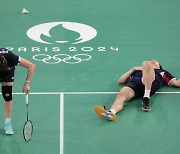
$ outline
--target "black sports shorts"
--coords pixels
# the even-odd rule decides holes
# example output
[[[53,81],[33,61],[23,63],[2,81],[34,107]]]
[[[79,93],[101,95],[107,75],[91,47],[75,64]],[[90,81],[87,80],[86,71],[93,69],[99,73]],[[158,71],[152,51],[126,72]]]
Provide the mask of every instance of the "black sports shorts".
[[[0,72],[0,82],[14,82],[14,78],[15,68],[12,68],[12,69],[6,72]]]
[[[134,78],[130,80],[126,85],[126,86],[132,88],[135,93],[135,98],[143,97],[144,95],[145,87],[141,80],[141,78],[134,79]],[[158,79],[156,78],[153,82],[151,87],[151,91],[150,95],[152,95],[162,87],[162,86]]]

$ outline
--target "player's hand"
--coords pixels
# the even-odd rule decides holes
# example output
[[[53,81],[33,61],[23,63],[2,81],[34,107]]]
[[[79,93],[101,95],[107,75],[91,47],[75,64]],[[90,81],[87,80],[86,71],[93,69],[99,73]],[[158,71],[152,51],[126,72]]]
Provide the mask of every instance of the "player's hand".
[[[29,94],[30,88],[29,83],[25,83],[23,89],[23,93]]]

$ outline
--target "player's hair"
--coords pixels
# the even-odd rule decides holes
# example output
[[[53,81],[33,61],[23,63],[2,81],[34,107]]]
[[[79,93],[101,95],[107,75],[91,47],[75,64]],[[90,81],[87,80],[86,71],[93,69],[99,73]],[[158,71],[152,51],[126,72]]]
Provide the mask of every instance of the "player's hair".
[[[159,64],[160,69],[162,70],[163,69],[161,65]]]
[[[0,56],[0,71],[7,71],[9,68],[7,62],[5,58],[1,53]]]

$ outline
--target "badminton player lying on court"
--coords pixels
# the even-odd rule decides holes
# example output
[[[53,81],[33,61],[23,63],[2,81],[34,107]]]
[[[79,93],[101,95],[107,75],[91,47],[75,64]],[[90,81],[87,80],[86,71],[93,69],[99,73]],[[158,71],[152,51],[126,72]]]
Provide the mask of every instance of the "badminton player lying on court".
[[[123,87],[121,89],[116,97],[116,98],[110,110],[106,110],[103,108],[99,106],[95,106],[95,111],[98,116],[106,117],[109,120],[115,120],[116,118],[116,113],[122,110],[123,108],[124,102],[128,101],[134,98],[143,98],[142,103],[142,110],[146,111],[150,111],[151,110],[151,106],[150,97],[151,95],[155,94],[155,92],[165,85],[177,87],[180,87],[180,79],[177,79],[174,77],[167,71],[162,68],[159,62],[155,60],[150,60],[152,61],[144,61],[140,67],[135,67],[130,70],[124,74],[119,78],[118,83],[122,84],[126,83],[127,84]]]
[[[14,132],[11,125],[11,120],[12,102],[12,85],[13,87],[14,78],[15,66],[19,65],[23,67],[27,68],[27,77],[24,84],[23,88],[23,92],[27,94],[27,92],[28,94],[30,89],[29,84],[34,72],[35,65],[30,62],[29,61],[14,54],[10,51],[9,51],[5,48],[0,48],[0,81],[2,85],[2,93],[4,100],[4,107],[6,116],[5,125],[4,129],[6,134],[14,134]]]

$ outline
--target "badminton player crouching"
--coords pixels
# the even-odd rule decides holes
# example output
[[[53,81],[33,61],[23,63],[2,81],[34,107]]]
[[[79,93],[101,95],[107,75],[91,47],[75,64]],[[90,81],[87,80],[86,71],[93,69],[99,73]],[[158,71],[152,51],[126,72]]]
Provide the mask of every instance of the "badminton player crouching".
[[[115,120],[116,116],[116,113],[122,110],[124,105],[124,102],[128,101],[134,98],[143,98],[142,105],[142,110],[146,111],[150,111],[151,109],[150,96],[152,95],[162,87],[166,85],[177,87],[180,87],[180,79],[177,79],[174,77],[167,71],[162,68],[158,61],[154,60],[150,60],[152,61],[144,61],[140,67],[135,67],[130,70],[124,74],[119,78],[118,83],[122,84],[126,83],[126,84],[119,92],[110,110],[105,110],[105,114],[101,114],[104,116],[109,120]]]
[[[25,68],[27,68],[27,77],[24,84],[23,88],[23,92],[27,94],[29,93],[30,88],[29,84],[33,75],[35,67],[35,65],[30,62],[29,61],[14,54],[10,51],[9,51],[5,48],[0,48],[0,81],[2,85],[2,93],[4,100],[4,106],[6,119],[5,122],[5,128],[4,126],[5,132],[6,134],[10,135],[14,134],[13,128],[12,128],[11,124],[11,120],[12,102],[12,88],[14,81],[15,66],[19,65]]]

